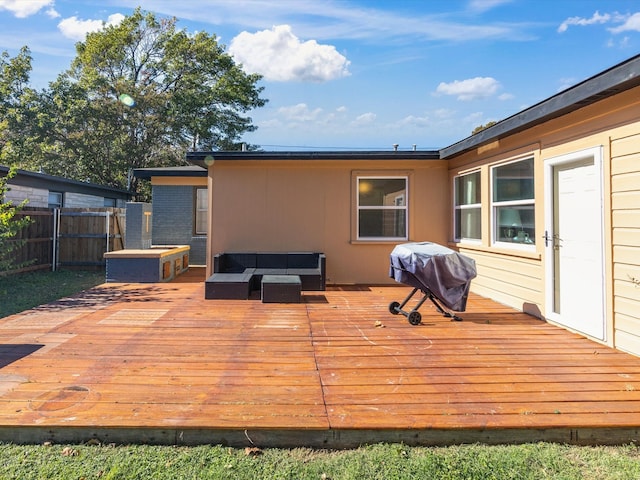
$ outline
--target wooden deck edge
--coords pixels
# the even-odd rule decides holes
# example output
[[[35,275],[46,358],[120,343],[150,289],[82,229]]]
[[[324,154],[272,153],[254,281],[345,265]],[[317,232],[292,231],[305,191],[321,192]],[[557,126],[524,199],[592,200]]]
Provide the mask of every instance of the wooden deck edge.
[[[299,447],[333,449],[344,449],[380,443],[399,443],[408,445],[433,447],[466,444],[483,444],[490,445],[535,443],[542,442],[588,446],[599,445],[626,445],[640,442],[640,427],[567,428],[531,429],[520,428],[506,429],[427,429],[380,430],[370,429],[328,430],[292,429],[255,429],[251,430],[191,428],[177,429],[141,428],[45,427],[30,426],[10,427],[0,427],[0,442],[19,444],[41,444],[48,442],[59,444],[81,444],[97,441],[102,444],[136,444],[193,446],[200,445],[222,445],[230,447],[295,448]]]

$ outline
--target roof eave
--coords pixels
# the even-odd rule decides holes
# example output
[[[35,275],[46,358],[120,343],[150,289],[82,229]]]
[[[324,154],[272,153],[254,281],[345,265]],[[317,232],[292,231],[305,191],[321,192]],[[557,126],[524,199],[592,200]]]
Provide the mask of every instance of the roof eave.
[[[358,160],[383,160],[387,161],[400,160],[420,160],[424,161],[440,159],[439,150],[430,150],[424,151],[412,150],[410,151],[344,151],[316,152],[294,151],[261,151],[253,152],[231,151],[206,151],[188,152],[186,158],[191,163],[207,169],[207,164],[217,160],[226,161],[240,161],[244,160],[275,161],[279,160],[290,161],[306,161],[319,160],[324,161],[335,160],[339,161]]]
[[[65,185],[72,189],[79,192],[90,191],[116,195],[123,198],[133,196],[133,192],[124,189],[66,178],[39,172],[17,169],[16,176],[11,179],[9,183],[31,186],[35,186],[39,188],[48,188],[52,185]],[[11,169],[6,166],[0,165],[0,176],[6,176]]]
[[[206,166],[200,166],[203,168],[198,168],[194,165],[191,166],[175,167],[142,168],[134,169],[133,174],[136,178],[149,180],[153,177],[207,177],[208,174]]]

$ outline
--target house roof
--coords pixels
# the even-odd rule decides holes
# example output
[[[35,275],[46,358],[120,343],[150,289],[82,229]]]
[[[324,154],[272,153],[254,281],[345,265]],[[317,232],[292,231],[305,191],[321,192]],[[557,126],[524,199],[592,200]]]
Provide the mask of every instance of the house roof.
[[[482,145],[519,132],[569,113],[624,91],[640,85],[640,55],[637,55],[549,98],[497,123],[490,127],[447,147],[440,150],[441,159],[446,159],[460,154]]]
[[[208,177],[207,169],[197,165],[191,165],[187,166],[164,167],[150,168],[144,168],[134,169],[133,172],[135,177],[143,179],[150,179],[153,177],[162,177],[166,176],[177,177]]]
[[[10,184],[56,191],[69,192],[105,197],[109,198],[130,199],[133,195],[128,190],[69,179],[64,177],[55,176],[44,173],[17,169],[15,176],[7,181]],[[0,165],[0,176],[6,176],[11,168]]]
[[[189,162],[205,167],[205,159],[212,158],[216,160],[292,160],[296,161],[317,160],[337,160],[341,161],[356,160],[382,160],[386,161],[403,160],[439,160],[440,156],[437,150],[420,151],[416,150],[405,151],[401,150],[379,151],[328,151],[324,152],[310,151],[230,151],[188,152],[186,157]]]

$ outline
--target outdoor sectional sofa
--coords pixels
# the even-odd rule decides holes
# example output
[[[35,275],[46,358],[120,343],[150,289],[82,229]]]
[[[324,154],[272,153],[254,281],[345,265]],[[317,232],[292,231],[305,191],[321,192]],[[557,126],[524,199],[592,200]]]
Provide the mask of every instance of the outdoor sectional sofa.
[[[237,253],[220,253],[215,255],[213,261],[213,274],[205,281],[205,299],[248,299],[252,291],[262,289],[262,301],[271,301],[264,294],[265,284],[269,285],[267,292],[273,292],[271,297],[276,299],[280,298],[284,301],[297,301],[291,299],[290,293],[292,288],[305,291],[324,291],[326,284],[326,257],[323,253],[313,252],[241,252]]]

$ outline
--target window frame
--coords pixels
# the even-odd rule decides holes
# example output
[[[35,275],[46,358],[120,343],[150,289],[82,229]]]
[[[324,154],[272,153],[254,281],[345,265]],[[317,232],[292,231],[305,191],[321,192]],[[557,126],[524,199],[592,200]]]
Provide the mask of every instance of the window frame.
[[[117,208],[117,199],[112,197],[103,197],[103,206],[106,208]]]
[[[193,195],[193,236],[206,236],[208,233],[208,225],[209,221],[208,214],[208,187],[195,187]],[[205,192],[206,197],[204,202],[205,208],[199,208],[199,201],[198,203],[199,192]],[[204,230],[199,229],[200,226],[198,220],[199,216],[198,214],[204,212],[204,217],[205,221]]]
[[[64,192],[57,191],[53,191],[49,190],[48,193],[48,207],[46,208],[63,208],[64,206],[64,202],[65,198]],[[51,197],[52,195],[56,195],[59,199],[59,203],[55,203],[55,204],[51,202]]]
[[[482,172],[479,168],[474,170],[453,176],[453,236],[455,242],[465,242],[479,244],[482,242],[482,191],[483,183]],[[471,210],[476,208],[478,211],[480,225],[479,238],[467,237],[462,237],[458,229],[457,213],[466,210]],[[478,175],[479,177],[476,186],[478,190],[478,196],[480,197],[477,203],[462,204],[458,205],[458,190],[457,186],[458,180],[471,175]]]
[[[489,171],[490,200],[491,242],[492,246],[511,249],[531,251],[535,251],[536,247],[535,230],[536,203],[535,200],[535,158],[532,154],[525,157],[493,165],[491,165]],[[531,198],[523,198],[512,200],[495,201],[495,178],[496,172],[499,168],[527,161],[532,162],[533,177],[532,194]],[[533,218],[531,227],[532,231],[532,235],[528,235],[525,242],[524,236],[522,241],[515,242],[511,242],[500,240],[499,229],[502,227],[498,224],[499,218],[498,210],[503,207],[515,207],[515,211],[523,207],[531,207],[533,214]],[[520,228],[524,233],[525,229],[522,220],[520,220]],[[515,229],[514,238],[517,233],[517,229]]]
[[[410,175],[405,173],[383,173],[357,173],[355,176],[355,237],[358,242],[388,242],[407,241],[409,238],[409,213],[410,193],[409,189],[410,185]],[[405,211],[404,226],[404,236],[384,236],[376,237],[360,235],[360,211],[371,211],[378,210]],[[403,179],[405,184],[404,193],[397,197],[402,197],[404,205],[396,205],[397,198],[394,201],[394,205],[360,205],[360,182],[367,179],[372,180],[378,180]]]

